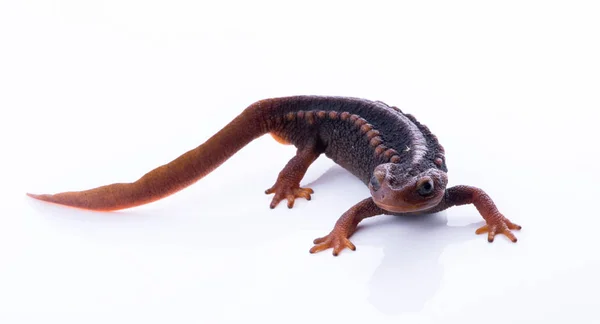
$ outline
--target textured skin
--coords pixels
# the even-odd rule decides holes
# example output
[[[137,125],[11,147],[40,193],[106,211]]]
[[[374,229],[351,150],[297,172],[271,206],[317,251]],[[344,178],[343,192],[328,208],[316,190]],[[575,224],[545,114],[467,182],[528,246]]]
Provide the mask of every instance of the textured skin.
[[[428,128],[420,123],[412,116],[381,102],[347,97],[297,96],[261,100],[251,105],[227,125],[201,145],[185,153],[171,162],[152,170],[135,182],[112,184],[84,191],[59,193],[52,195],[28,195],[39,200],[86,209],[104,211],[123,209],[149,203],[170,195],[194,183],[215,169],[252,140],[269,133],[280,143],[295,145],[297,153],[280,172],[274,185],[266,193],[275,195],[269,207],[274,208],[283,200],[287,200],[287,207],[292,208],[296,197],[310,200],[313,189],[298,186],[309,167],[322,153],[353,174],[369,187],[372,195],[354,206],[342,215],[329,235],[315,240],[311,253],[332,248],[335,256],[344,248],[356,249],[349,239],[362,219],[381,214],[408,215],[438,212],[455,205],[474,204],[486,222],[485,226],[477,230],[478,234],[487,232],[490,243],[498,232],[517,242],[511,230],[520,229],[520,225],[513,224],[500,213],[489,196],[479,188],[459,186],[446,189],[447,169],[443,148]]]
[[[345,212],[338,220],[334,228],[327,236],[315,239],[313,242],[315,246],[309,250],[312,254],[329,248],[333,248],[333,255],[337,256],[342,249],[347,248],[352,250],[356,250],[355,245],[348,239],[355,231],[358,225],[363,219],[385,213],[385,210],[383,210],[376,205],[371,198],[366,198]]]
[[[291,159],[280,173],[275,184],[271,188],[266,190],[265,193],[268,194],[274,193],[275,194],[270,205],[271,209],[275,208],[280,201],[286,198],[288,202],[287,207],[292,209],[295,199],[301,197],[310,200],[313,190],[309,188],[301,188],[299,185],[309,166],[318,158],[319,154],[312,145],[298,150],[296,156]]]
[[[381,163],[390,162],[392,157],[397,162],[410,159],[411,153],[405,149],[411,145],[408,139],[407,131],[396,117],[402,112],[398,109],[388,106],[383,103],[354,98],[320,97],[301,96],[284,98],[274,101],[266,101],[264,105],[277,106],[278,113],[286,116],[285,122],[277,122],[277,116],[271,117],[272,123],[277,126],[270,132],[301,149],[308,145],[315,145],[318,152],[322,153],[355,175],[366,184],[369,180],[375,167]],[[430,151],[422,166],[423,170],[434,167],[447,171],[444,162],[439,166],[435,164],[434,160],[439,157],[443,162],[444,150],[435,137],[424,125],[416,124],[427,136]]]
[[[495,234],[501,233],[507,236],[513,243],[518,240],[510,230],[520,230],[521,226],[513,223],[501,214],[498,210],[490,196],[480,189],[475,187],[467,186],[455,186],[446,190],[445,196],[441,203],[427,213],[432,213],[441,211],[450,207],[468,204],[474,204],[474,205],[486,221],[486,225],[476,230],[477,235],[488,232],[488,241],[493,242]]]

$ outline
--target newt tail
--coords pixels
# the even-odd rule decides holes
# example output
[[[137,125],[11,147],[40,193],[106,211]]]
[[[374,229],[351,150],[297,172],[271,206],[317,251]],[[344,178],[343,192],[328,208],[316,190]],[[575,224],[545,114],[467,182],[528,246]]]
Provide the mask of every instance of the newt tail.
[[[193,184],[214,170],[247,144],[268,132],[270,128],[264,117],[267,112],[275,107],[268,99],[252,104],[223,128],[201,145],[185,153],[168,163],[153,169],[134,182],[128,183],[114,183],[83,191],[75,191],[52,194],[39,194],[26,193],[30,197],[44,201],[83,209],[99,211],[112,211],[135,207],[156,201],[171,195]]]

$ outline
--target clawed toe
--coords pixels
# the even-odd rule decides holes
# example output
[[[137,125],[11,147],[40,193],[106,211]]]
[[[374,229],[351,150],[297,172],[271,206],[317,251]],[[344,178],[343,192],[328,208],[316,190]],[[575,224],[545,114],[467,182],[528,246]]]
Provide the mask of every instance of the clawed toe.
[[[356,249],[355,245],[342,233],[333,232],[326,236],[316,239],[312,242],[316,245],[310,249],[309,253],[316,253],[330,248],[334,248],[332,254],[336,257],[343,249],[347,248],[353,251],[357,250]]]
[[[480,234],[488,233],[488,242],[493,242],[496,235],[499,234],[503,234],[510,240],[514,243],[517,242],[517,238],[511,230],[520,230],[522,227],[509,221],[507,218],[503,218],[498,220],[490,221],[485,225],[477,229],[475,233]]]
[[[270,208],[273,209],[282,201],[285,199],[287,200],[287,208],[293,208],[296,198],[304,198],[307,200],[311,200],[311,196],[314,192],[311,188],[289,187],[284,187],[276,185],[269,189],[265,191],[266,194],[270,194],[274,193],[275,195],[272,200],[270,204]]]

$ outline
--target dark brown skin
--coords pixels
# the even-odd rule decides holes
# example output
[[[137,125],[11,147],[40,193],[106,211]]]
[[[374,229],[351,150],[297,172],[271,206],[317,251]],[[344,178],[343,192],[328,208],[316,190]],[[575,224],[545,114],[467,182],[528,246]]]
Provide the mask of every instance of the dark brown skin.
[[[371,196],[359,202],[342,215],[331,232],[326,236],[315,240],[311,253],[332,248],[335,256],[344,248],[356,249],[349,239],[364,218],[385,214],[398,215],[416,215],[439,212],[453,206],[473,204],[487,223],[475,233],[488,233],[488,241],[492,242],[496,234],[504,234],[513,242],[518,241],[511,230],[522,229],[501,214],[490,197],[481,189],[468,186],[447,187],[447,170],[443,148],[427,127],[419,123],[414,117],[384,103],[355,98],[339,97],[298,96],[261,100],[251,105],[231,122],[201,145],[170,162],[151,171],[133,183],[117,183],[83,191],[58,193],[53,195],[27,195],[40,200],[89,210],[110,211],[134,207],[161,199],[175,193],[196,182],[215,169],[251,141],[269,132],[279,143],[295,145],[297,152],[280,173],[274,185],[264,192],[274,195],[269,208],[274,208],[284,199],[290,209],[297,198],[311,199],[312,189],[300,187],[300,183],[310,165],[323,154],[362,180],[369,188]]]

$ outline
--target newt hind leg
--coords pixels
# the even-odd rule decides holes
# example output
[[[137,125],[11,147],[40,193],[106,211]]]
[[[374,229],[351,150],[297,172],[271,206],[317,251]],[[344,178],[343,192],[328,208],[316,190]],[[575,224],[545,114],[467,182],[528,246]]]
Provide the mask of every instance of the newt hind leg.
[[[320,154],[315,148],[314,146],[298,149],[296,155],[290,160],[279,174],[275,184],[264,192],[267,194],[275,194],[270,204],[271,209],[275,208],[282,200],[286,199],[288,208],[292,208],[296,198],[304,198],[310,201],[311,195],[315,192],[310,188],[301,188],[300,183],[310,165],[317,159]]]

